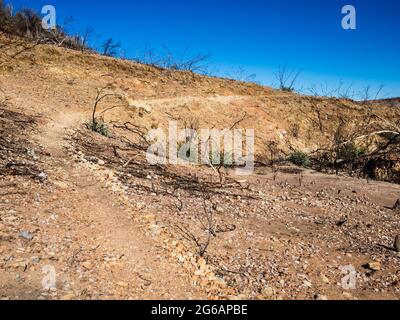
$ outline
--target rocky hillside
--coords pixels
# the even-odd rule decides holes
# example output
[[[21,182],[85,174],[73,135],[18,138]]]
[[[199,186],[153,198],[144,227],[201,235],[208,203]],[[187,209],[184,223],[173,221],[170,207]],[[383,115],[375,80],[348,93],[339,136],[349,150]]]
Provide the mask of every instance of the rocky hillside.
[[[346,174],[330,175],[282,162],[269,161],[286,159],[291,153],[299,150],[310,155],[347,144],[350,137],[367,151],[377,145],[381,139],[397,139],[399,107],[391,105],[367,105],[348,100],[317,98],[279,91],[253,84],[202,76],[187,72],[173,71],[49,45],[37,45],[23,51],[7,44],[7,38],[0,39],[0,125],[0,298],[7,299],[158,299],[370,299],[398,299],[400,294],[399,253],[398,237],[400,230],[398,207],[393,206],[400,197],[400,185],[352,177]],[[176,120],[180,128],[229,128],[236,124],[239,128],[255,130],[257,167],[252,175],[238,178],[231,168],[221,168],[222,178],[209,166],[150,165],[146,160],[143,134],[153,128],[167,128],[170,120]],[[99,103],[98,118],[106,126],[94,132],[90,123],[99,87],[112,95]],[[361,139],[363,129],[373,134]],[[363,146],[373,136],[375,142]],[[375,132],[386,131],[377,138]]]

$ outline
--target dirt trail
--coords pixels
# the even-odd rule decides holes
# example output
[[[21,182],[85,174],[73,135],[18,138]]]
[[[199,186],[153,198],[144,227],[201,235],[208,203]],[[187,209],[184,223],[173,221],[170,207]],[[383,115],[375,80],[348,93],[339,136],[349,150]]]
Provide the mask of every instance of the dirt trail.
[[[131,216],[138,214],[119,201],[118,196],[105,187],[105,183],[94,176],[92,171],[76,163],[67,150],[68,144],[67,137],[84,120],[84,114],[79,112],[63,113],[47,114],[50,120],[39,128],[34,138],[48,155],[44,165],[44,170],[48,175],[47,192],[37,193],[35,202],[32,208],[32,217],[24,216],[25,224],[31,219],[37,222],[36,227],[25,227],[35,233],[34,244],[20,243],[27,255],[20,259],[24,261],[32,260],[29,255],[33,250],[39,257],[39,265],[27,264],[22,273],[7,273],[3,275],[1,283],[7,283],[7,287],[0,290],[1,296],[13,298],[48,298],[48,293],[40,289],[44,274],[38,265],[55,267],[58,288],[51,293],[51,298],[73,299],[77,298],[138,299],[188,299],[205,297],[189,284],[189,278],[181,269],[145,231]],[[16,279],[23,279],[24,286],[12,286]],[[26,211],[26,208],[16,206],[11,210]],[[35,246],[35,250],[26,247]]]

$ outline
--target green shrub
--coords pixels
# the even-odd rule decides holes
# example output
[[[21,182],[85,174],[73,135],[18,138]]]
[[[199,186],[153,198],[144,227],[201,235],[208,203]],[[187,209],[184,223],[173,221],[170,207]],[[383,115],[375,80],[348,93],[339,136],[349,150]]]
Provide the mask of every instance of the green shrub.
[[[295,152],[291,154],[288,160],[292,163],[298,166],[304,167],[308,167],[310,164],[310,160],[309,156],[305,153],[301,151],[295,151]]]
[[[194,142],[186,141],[178,141],[177,143],[178,159],[189,162],[190,163],[197,163],[198,158],[199,154],[192,154],[192,152],[190,151],[196,150],[196,146]]]
[[[337,158],[343,160],[348,161],[353,160],[365,154],[365,150],[362,148],[357,146],[354,142],[350,142],[340,147],[337,151]]]
[[[94,122],[93,120],[87,123],[86,122],[86,127],[90,130],[94,132],[98,133],[106,137],[111,137],[111,133],[109,131],[107,126],[104,122],[100,121],[96,121]]]
[[[214,150],[210,150],[209,155],[209,159],[212,165],[217,166],[221,166],[226,168],[234,166],[234,161],[232,152],[227,153],[226,155],[224,151]]]

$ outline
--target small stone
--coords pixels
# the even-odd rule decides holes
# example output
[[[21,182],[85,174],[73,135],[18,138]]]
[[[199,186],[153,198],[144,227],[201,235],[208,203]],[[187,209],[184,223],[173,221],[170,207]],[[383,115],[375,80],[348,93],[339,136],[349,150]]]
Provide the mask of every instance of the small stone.
[[[275,293],[273,288],[268,286],[269,287],[267,287],[262,290],[262,294],[267,297],[269,297],[269,298],[274,296],[274,292]]]
[[[320,301],[326,301],[328,300],[327,296],[319,294],[315,295],[315,300]]]
[[[344,292],[343,295],[346,299],[352,300],[353,298],[352,294],[348,293],[349,292]]]
[[[13,266],[14,268],[15,269],[21,269],[26,270],[27,266],[28,265],[24,262],[16,262],[16,264],[15,262]]]
[[[199,269],[200,270],[196,270],[194,273],[195,276],[202,276],[203,275],[203,271]]]
[[[43,183],[47,181],[48,177],[46,173],[42,172],[38,174],[37,177],[39,181]]]
[[[104,161],[100,159],[98,161],[98,165],[103,166],[105,165],[105,161]]]
[[[31,233],[27,231],[23,231],[20,233],[20,237],[24,238],[24,239],[29,241],[33,240],[34,235]]]
[[[379,261],[375,261],[371,262],[363,266],[364,268],[369,269],[373,271],[380,271],[381,269],[381,262]]]
[[[322,282],[325,284],[329,284],[330,282],[329,278],[328,278],[323,274],[322,273],[321,278]]]
[[[15,278],[16,282],[18,283],[22,283],[24,280],[21,276],[20,274],[17,274]]]
[[[224,209],[222,207],[218,206],[217,205],[216,211],[219,213],[224,213]]]
[[[206,264],[207,266],[206,260],[204,258],[200,258],[198,261],[198,265],[200,270],[205,270],[206,268]]]
[[[93,267],[91,262],[87,261],[83,263],[82,266],[87,270],[91,270],[92,268]]]
[[[156,238],[161,234],[161,230],[159,226],[157,225],[153,225],[151,228],[151,234],[152,238]]]
[[[129,285],[129,284],[123,281],[120,281],[116,283],[119,287],[127,288]]]
[[[36,256],[35,256],[31,258],[31,263],[34,264],[38,264],[40,262],[41,258]]]

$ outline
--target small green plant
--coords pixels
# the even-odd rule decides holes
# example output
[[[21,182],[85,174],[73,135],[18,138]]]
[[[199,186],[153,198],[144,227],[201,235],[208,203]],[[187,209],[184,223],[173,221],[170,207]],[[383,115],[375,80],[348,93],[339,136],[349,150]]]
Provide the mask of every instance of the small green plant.
[[[310,160],[309,155],[301,151],[295,151],[295,152],[291,154],[288,160],[292,163],[298,166],[304,167],[308,167],[310,164]]]
[[[226,168],[231,167],[235,165],[235,161],[234,161],[232,152],[228,152],[226,155],[224,151],[214,150],[210,150],[209,155],[209,160],[213,166],[220,166]]]
[[[122,107],[122,105],[115,105],[106,109],[101,112],[99,116],[96,116],[98,106],[100,102],[107,98],[114,98],[119,100],[117,101],[124,101],[125,105],[126,101],[122,95],[111,92],[112,88],[110,85],[105,86],[105,87],[97,89],[97,93],[93,107],[92,116],[90,122],[86,123],[86,127],[90,130],[94,132],[98,133],[106,137],[111,137],[111,134],[104,120],[103,116],[106,112],[116,108]]]
[[[189,163],[196,164],[198,160],[198,152],[197,147],[194,142],[188,141],[178,141],[177,143],[178,159],[182,160]],[[191,152],[193,151],[194,153]],[[197,155],[196,153],[197,150]]]
[[[350,142],[338,148],[337,153],[337,158],[342,160],[349,161],[356,159],[365,154],[365,150],[362,148],[357,146],[354,142]]]
[[[87,123],[86,124],[87,129],[100,134],[106,137],[111,137],[111,134],[106,124],[102,121],[97,120],[93,121],[93,120]]]

